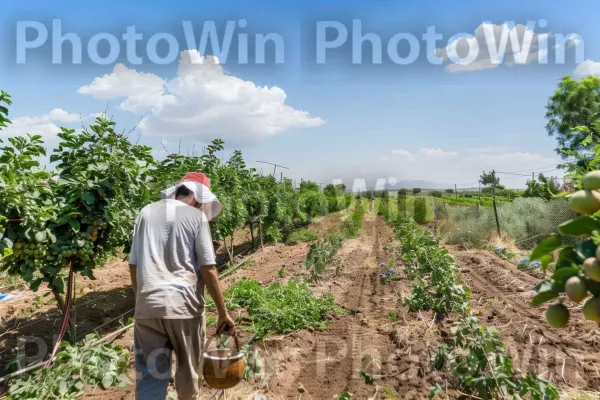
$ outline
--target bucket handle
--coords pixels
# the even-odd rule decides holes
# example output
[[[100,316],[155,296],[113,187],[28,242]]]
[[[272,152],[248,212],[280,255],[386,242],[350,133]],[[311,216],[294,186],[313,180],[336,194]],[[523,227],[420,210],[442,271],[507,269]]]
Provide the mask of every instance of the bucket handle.
[[[214,338],[219,336],[224,328],[226,327],[227,323],[225,320],[217,329],[215,334],[211,336],[206,344],[205,349],[206,352],[209,348],[210,343],[211,343]],[[234,340],[237,352],[236,354],[239,354],[240,350],[239,340],[238,339],[237,332],[234,332],[232,336]]]

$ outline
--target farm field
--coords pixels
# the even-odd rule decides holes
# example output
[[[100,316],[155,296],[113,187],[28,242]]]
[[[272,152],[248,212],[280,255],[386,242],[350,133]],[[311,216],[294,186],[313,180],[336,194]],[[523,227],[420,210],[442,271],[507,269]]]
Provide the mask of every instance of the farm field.
[[[346,311],[332,314],[328,329],[321,331],[310,327],[286,334],[270,334],[254,343],[251,357],[259,367],[249,378],[226,394],[231,399],[257,399],[261,397],[277,399],[310,399],[339,397],[347,393],[358,399],[426,399],[430,388],[439,385],[447,387],[446,395],[456,399],[461,395],[455,385],[455,377],[447,370],[436,370],[431,363],[440,345],[448,342],[451,326],[461,318],[453,313],[439,321],[433,311],[410,311],[403,303],[403,298],[410,297],[412,282],[407,276],[401,252],[401,244],[391,225],[375,211],[372,203],[363,217],[360,229],[355,237],[345,239],[332,262],[323,272],[322,279],[308,286],[316,298],[330,293]],[[549,331],[546,327],[542,309],[530,309],[528,305],[533,295],[531,289],[540,278],[539,271],[526,272],[488,252],[460,250],[449,246],[460,270],[460,278],[472,289],[471,311],[485,326],[497,328],[514,360],[514,367],[526,372],[536,371],[566,394],[576,391],[594,392],[600,389],[600,376],[597,371],[598,359],[588,348],[597,346],[593,323],[576,318],[565,331]],[[269,245],[239,270],[223,279],[225,289],[247,279],[255,280],[265,287],[277,282],[302,281],[309,275],[304,264],[309,250],[308,243]],[[81,287],[93,289],[93,293],[110,295],[113,301],[95,301],[78,313],[78,330],[101,318],[112,317],[133,306],[125,262],[112,262],[97,271],[97,281],[80,283]],[[321,218],[309,226],[309,230],[321,237],[343,230],[344,223],[352,213],[348,210]],[[122,388],[86,388],[84,399],[133,399],[133,385]],[[132,329],[114,342],[129,349],[132,345]],[[48,316],[48,310],[28,311],[28,320],[35,321]],[[3,326],[15,322],[6,311],[2,310]],[[118,328],[119,323],[115,322],[104,329],[105,334]],[[394,271],[390,279],[382,279],[381,274],[388,269]],[[214,391],[204,386],[201,394],[206,398]],[[133,381],[134,373],[131,363],[126,373]],[[48,322],[48,339],[54,325]],[[252,333],[244,332],[241,338],[248,339]],[[2,345],[7,346],[13,338],[9,336]],[[239,310],[233,313],[240,318],[244,312]],[[19,334],[32,333],[26,329],[20,329]],[[84,294],[80,301],[89,301]]]

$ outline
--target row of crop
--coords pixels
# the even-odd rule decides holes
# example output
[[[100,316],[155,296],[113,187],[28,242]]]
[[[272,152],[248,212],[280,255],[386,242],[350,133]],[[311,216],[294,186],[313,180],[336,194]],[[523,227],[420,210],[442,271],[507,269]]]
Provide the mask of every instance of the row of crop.
[[[355,207],[352,213],[344,222],[343,233],[333,233],[328,237],[317,241],[311,244],[307,257],[304,263],[307,269],[309,274],[307,278],[308,282],[315,282],[320,280],[325,269],[330,265],[341,246],[343,241],[347,238],[356,236],[362,227],[362,220],[364,215],[365,209],[360,198],[355,202]]]
[[[500,339],[497,331],[481,324],[469,311],[470,288],[460,281],[460,272],[452,256],[445,250],[440,248],[437,239],[428,231],[421,228],[411,219],[401,214],[388,218],[394,225],[398,238],[402,244],[402,256],[407,277],[415,282],[412,287],[411,296],[404,300],[411,311],[432,310],[436,313],[438,320],[452,312],[458,313],[462,317],[451,329],[454,338],[439,348],[433,363],[435,368],[439,369],[448,366],[456,380],[456,387],[465,392],[471,393],[483,399],[490,399],[498,397],[522,398],[526,396],[534,400],[559,400],[558,392],[552,385],[532,372],[524,375],[514,368],[512,358],[506,351],[506,346]],[[435,397],[436,393],[444,391],[443,386],[439,385],[430,390],[429,398]]]
[[[65,286],[64,276],[70,266],[82,275],[93,278],[93,270],[111,256],[129,248],[136,213],[147,204],[160,198],[161,191],[179,182],[188,171],[202,171],[210,178],[212,190],[223,203],[223,211],[211,225],[213,239],[222,241],[233,262],[233,237],[237,230],[249,227],[253,243],[282,241],[296,228],[310,223],[316,217],[349,207],[352,197],[343,193],[344,186],[332,186],[322,193],[316,183],[303,181],[298,191],[289,179],[280,181],[271,176],[264,176],[254,169],[247,167],[240,151],[234,151],[229,159],[223,160],[223,141],[215,140],[199,154],[172,154],[161,161],[153,159],[151,148],[131,141],[128,135],[116,130],[115,123],[102,116],[82,131],[62,128],[53,151],[49,152],[41,136],[11,137],[0,148],[0,271],[21,277],[35,291],[43,284],[53,291],[60,309]],[[0,130],[10,124],[7,106],[11,104],[10,95],[0,90]],[[38,160],[50,155],[51,168],[45,168]]]

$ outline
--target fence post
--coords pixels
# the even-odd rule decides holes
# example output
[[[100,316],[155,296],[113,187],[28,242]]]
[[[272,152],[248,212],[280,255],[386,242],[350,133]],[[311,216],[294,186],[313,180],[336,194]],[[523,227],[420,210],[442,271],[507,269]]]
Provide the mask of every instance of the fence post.
[[[493,170],[492,173],[492,188],[493,202],[493,206],[495,217],[498,235],[499,236],[501,235],[498,215],[496,203],[495,192],[496,181],[495,178],[495,170]]]
[[[455,198],[458,199],[457,185],[455,183]]]

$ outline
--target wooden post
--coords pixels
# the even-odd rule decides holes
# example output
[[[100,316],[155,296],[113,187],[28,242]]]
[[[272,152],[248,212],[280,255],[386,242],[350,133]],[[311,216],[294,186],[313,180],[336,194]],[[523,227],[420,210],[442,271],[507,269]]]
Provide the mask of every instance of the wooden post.
[[[455,198],[458,199],[457,185],[455,183]]]
[[[280,182],[284,181],[283,180],[283,172],[281,172],[280,178]]]
[[[495,170],[493,170],[492,173],[492,181],[493,179],[492,185],[493,205],[498,235],[500,236],[501,232],[500,231],[500,227],[497,209],[495,195],[495,188],[496,184],[495,177]]]

